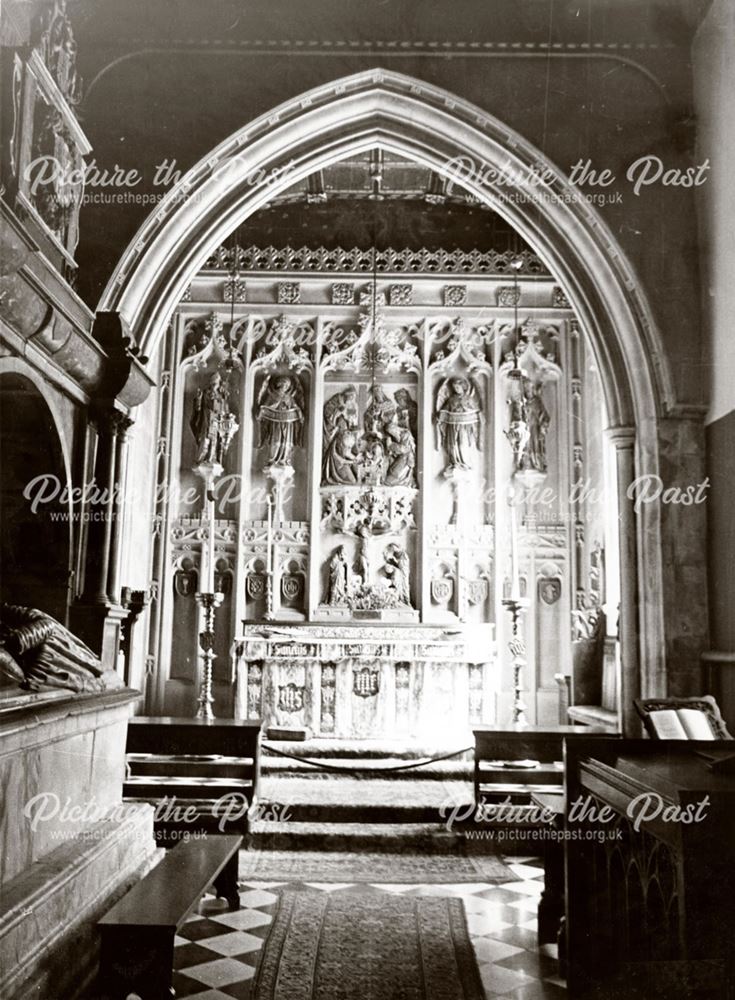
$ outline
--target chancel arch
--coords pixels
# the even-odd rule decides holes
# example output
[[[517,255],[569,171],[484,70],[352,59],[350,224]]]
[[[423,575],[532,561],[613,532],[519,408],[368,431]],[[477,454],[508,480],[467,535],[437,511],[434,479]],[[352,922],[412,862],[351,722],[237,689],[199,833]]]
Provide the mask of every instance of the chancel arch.
[[[645,506],[635,514],[626,493],[635,476],[658,471],[657,419],[671,402],[670,384],[647,303],[613,238],[596,213],[541,153],[485,112],[445,92],[408,77],[378,70],[334,82],[281,106],[235,134],[189,172],[149,218],[125,254],[100,303],[100,311],[119,311],[145,356],[158,357],[166,329],[184,342],[186,308],[177,308],[218,251],[247,220],[286,190],[338,162],[373,151],[410,159],[464,189],[507,221],[558,286],[568,312],[563,316],[565,351],[575,329],[594,363],[604,404],[619,504],[620,550],[611,561],[619,564],[624,703],[639,693],[660,693],[663,682],[666,639],[660,602],[663,591],[658,507]],[[461,454],[489,427],[493,428],[492,469],[502,468],[494,453],[507,434],[507,375],[518,368],[544,374],[532,384],[523,406],[548,406],[533,384],[555,382],[546,329],[521,339],[510,315],[505,318],[513,333],[503,346],[502,329],[495,330],[485,343],[487,372],[474,359],[461,371],[432,356],[426,331],[414,336],[420,379],[404,369],[389,394],[404,388],[421,419],[414,445],[422,472],[442,457],[449,474],[463,465]],[[450,581],[459,553],[436,553],[436,577],[423,540],[423,555],[411,576],[409,605],[421,614],[434,593],[464,614],[464,599]],[[293,595],[275,594],[275,604],[312,622],[323,599],[329,573],[322,558],[319,569],[303,566],[303,540],[289,539],[289,589],[295,593],[302,574],[304,602],[300,613]],[[230,455],[240,471],[259,448],[251,427],[255,394],[268,406],[262,357],[244,357],[239,434]],[[337,394],[340,378],[318,379],[320,358],[308,357],[311,368],[287,392],[300,391],[313,428],[312,461],[327,462],[321,435],[328,423],[323,406]],[[560,575],[552,552],[520,580],[526,592],[546,595],[540,603],[552,609]],[[212,308],[209,336],[230,350],[229,332],[248,310],[230,311],[222,284],[218,306]],[[248,596],[255,603],[261,586],[256,581],[263,553],[253,552],[248,580],[235,568],[232,609],[238,617]],[[477,604],[501,601],[505,580],[491,575],[475,560]],[[247,317],[246,355],[259,322],[264,336],[279,317],[260,308]],[[306,507],[313,545],[318,494],[327,485],[311,472]],[[320,352],[324,345],[324,321],[313,308],[291,320],[315,324]],[[238,503],[235,551],[247,526],[247,503]],[[297,285],[288,264],[274,262],[273,273],[281,272],[283,284]],[[458,444],[455,415],[464,410],[467,418]],[[443,301],[444,315],[435,319],[451,325],[457,318]],[[456,520],[463,491],[458,488],[449,521]],[[569,615],[575,603],[567,585],[562,591]],[[575,455],[567,421],[565,454]],[[424,489],[416,504],[422,509],[433,500]],[[356,563],[363,557],[357,549],[342,554]],[[434,272],[447,284],[446,262]],[[571,369],[566,369],[570,394],[576,391]],[[182,414],[173,413],[172,424],[184,429]],[[340,277],[350,278],[350,267],[336,266]],[[557,435],[568,415],[559,409]],[[367,395],[357,407],[364,422]],[[276,299],[275,305],[294,306],[298,302]],[[563,548],[573,551],[568,530]],[[373,302],[371,329],[378,324]],[[350,383],[349,365],[341,379]],[[204,367],[211,378],[217,366]]]

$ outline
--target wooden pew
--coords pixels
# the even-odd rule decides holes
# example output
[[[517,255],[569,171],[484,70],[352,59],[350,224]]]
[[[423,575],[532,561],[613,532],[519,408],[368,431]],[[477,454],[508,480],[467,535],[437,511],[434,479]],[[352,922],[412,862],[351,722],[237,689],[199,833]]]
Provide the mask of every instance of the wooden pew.
[[[218,895],[227,899],[231,909],[239,908],[238,880],[238,852],[242,842],[242,836],[230,835],[209,836],[202,834],[180,843],[166,854],[162,861],[129,891],[98,923],[101,935],[101,952],[99,978],[99,994],[111,1000],[123,1000],[132,994],[144,1000],[169,1000],[173,995],[172,985],[174,937],[210,885],[214,884]]]
[[[567,801],[566,831],[575,832],[577,839],[565,841],[565,860],[568,987],[570,996],[611,1000],[646,1000],[650,997],[686,997],[690,1000],[731,1000],[735,995],[735,964],[732,945],[735,938],[735,774],[709,769],[709,757],[726,757],[732,752],[732,741],[584,740],[568,741],[565,750]],[[576,823],[570,813],[577,801],[594,806],[598,813],[576,809]],[[677,819],[678,808],[690,813]],[[640,810],[648,803],[651,808],[645,815]],[[697,822],[693,820],[705,799]]]
[[[526,726],[522,728],[501,728],[485,725],[474,728],[474,782],[476,807],[484,800],[489,802],[502,800],[509,796],[512,801],[530,802],[530,796],[535,792],[562,792],[564,782],[563,749],[564,739],[606,734],[604,729],[566,725]],[[538,765],[533,768],[513,767],[513,761],[538,760]]]
[[[149,802],[156,805],[155,826],[156,839],[166,847],[175,844],[187,833],[197,831],[246,834],[248,830],[248,809],[257,803],[259,782],[261,721],[255,720],[177,718],[173,717],[137,717],[130,720],[127,737],[127,774],[122,793],[126,800]]]

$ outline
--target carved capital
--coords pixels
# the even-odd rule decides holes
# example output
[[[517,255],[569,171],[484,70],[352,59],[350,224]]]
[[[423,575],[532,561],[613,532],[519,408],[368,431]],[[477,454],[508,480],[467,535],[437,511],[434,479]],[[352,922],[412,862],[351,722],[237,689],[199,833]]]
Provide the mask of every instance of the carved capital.
[[[100,434],[108,438],[116,438],[121,439],[125,438],[129,430],[134,424],[133,418],[121,411],[111,408],[99,406],[92,409],[89,416],[96,425]]]

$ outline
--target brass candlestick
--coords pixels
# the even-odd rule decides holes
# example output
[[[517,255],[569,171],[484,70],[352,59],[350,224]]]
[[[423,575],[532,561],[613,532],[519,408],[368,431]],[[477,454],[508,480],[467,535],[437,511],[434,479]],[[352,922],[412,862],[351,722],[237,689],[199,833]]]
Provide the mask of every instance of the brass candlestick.
[[[513,677],[513,691],[514,697],[511,724],[520,728],[527,726],[526,707],[523,697],[522,679],[524,667],[526,666],[526,652],[525,643],[521,634],[522,627],[523,613],[530,604],[526,598],[512,597],[502,601],[503,606],[507,608],[511,616],[512,628],[512,635],[508,645],[512,657]]]
[[[199,634],[199,643],[201,651],[202,673],[197,704],[196,718],[207,719],[215,718],[213,707],[214,702],[213,689],[213,662],[216,657],[214,652],[215,636],[215,618],[216,610],[222,603],[224,596],[221,592],[205,592],[196,594],[197,601],[204,613],[203,629]]]

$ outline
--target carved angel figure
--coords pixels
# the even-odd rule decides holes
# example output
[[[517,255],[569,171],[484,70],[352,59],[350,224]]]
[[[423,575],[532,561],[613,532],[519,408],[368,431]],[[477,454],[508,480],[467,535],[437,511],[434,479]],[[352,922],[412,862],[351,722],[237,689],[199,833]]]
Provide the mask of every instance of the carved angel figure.
[[[207,463],[222,464],[232,440],[238,429],[238,424],[234,413],[230,410],[229,403],[230,388],[220,372],[215,371],[205,389],[198,388],[194,401],[190,424],[197,446],[196,464]]]
[[[268,447],[268,465],[288,466],[292,464],[294,448],[301,447],[304,421],[304,401],[303,388],[299,379],[289,375],[276,375],[265,378],[258,397],[259,408],[256,415],[256,419],[259,425],[259,438],[258,447]]]
[[[453,376],[446,379],[439,389],[437,396],[435,413],[439,442],[444,449],[448,462],[445,472],[471,469],[474,458],[472,451],[480,448],[480,443],[482,424],[482,415],[476,388],[470,380],[464,377]]]

